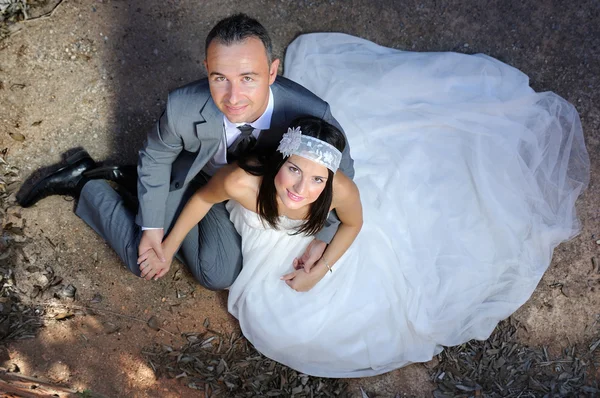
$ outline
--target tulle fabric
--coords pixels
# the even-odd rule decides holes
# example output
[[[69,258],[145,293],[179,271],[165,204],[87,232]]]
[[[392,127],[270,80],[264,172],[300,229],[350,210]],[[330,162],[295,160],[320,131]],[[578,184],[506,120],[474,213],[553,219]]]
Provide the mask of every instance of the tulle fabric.
[[[500,320],[505,319],[529,298],[550,263],[554,247],[577,234],[580,228],[575,209],[575,201],[589,181],[589,161],[577,112],[572,105],[552,92],[534,93],[525,74],[489,56],[448,53],[413,53],[386,48],[356,37],[333,33],[302,34],[287,49],[284,74],[329,102],[333,113],[345,130],[355,162],[355,181],[360,190],[365,224],[355,243],[316,287],[307,293],[296,293],[278,278],[292,269],[292,258],[301,254],[312,238],[289,235],[296,222],[282,218],[283,230],[266,229],[255,214],[232,201],[228,206],[234,224],[242,237],[244,267],[229,293],[229,311],[238,318],[244,334],[263,354],[307,374],[329,377],[361,377],[383,373],[410,363],[428,361],[445,346],[457,345],[472,339],[486,339]]]

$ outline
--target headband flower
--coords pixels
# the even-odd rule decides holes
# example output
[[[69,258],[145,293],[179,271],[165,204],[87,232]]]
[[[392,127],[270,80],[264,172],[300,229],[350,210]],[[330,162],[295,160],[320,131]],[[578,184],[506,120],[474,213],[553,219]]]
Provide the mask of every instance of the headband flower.
[[[297,155],[304,158],[318,163],[326,167],[330,170],[335,173],[339,166],[342,158],[342,154],[337,148],[326,142],[310,136],[303,135],[299,126],[294,128],[288,128],[287,133],[284,134],[277,149],[281,153],[286,157],[293,155]]]
[[[283,135],[277,150],[281,153],[286,157],[290,156],[300,147],[302,134],[300,127],[296,127],[293,129],[288,127],[287,133]]]

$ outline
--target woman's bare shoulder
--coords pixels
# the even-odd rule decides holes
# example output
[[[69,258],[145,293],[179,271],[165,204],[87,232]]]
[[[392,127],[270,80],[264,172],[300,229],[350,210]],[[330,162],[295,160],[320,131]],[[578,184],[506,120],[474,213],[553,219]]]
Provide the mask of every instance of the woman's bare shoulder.
[[[337,171],[335,174],[333,184],[333,193],[332,208],[334,208],[345,201],[355,199],[359,197],[359,192],[357,187],[355,183],[341,171]]]
[[[254,193],[258,191],[260,185],[261,177],[255,176],[250,174],[243,169],[236,165],[227,166],[227,173],[224,180],[225,190],[235,199],[241,195],[246,196],[249,192]]]

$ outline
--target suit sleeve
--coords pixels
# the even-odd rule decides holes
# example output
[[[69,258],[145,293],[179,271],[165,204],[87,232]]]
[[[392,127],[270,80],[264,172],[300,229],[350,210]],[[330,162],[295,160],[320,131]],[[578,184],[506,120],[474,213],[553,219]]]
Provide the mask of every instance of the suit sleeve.
[[[329,244],[332,240],[338,229],[340,221],[334,209],[329,215],[322,230],[316,234],[315,238],[316,238]],[[339,168],[345,175],[352,179],[354,176],[354,162],[350,155],[350,146],[348,141],[346,138],[346,145],[342,154],[342,159]],[[329,105],[328,105],[322,118],[329,123],[337,127],[345,135],[344,131],[338,122],[331,113]]]
[[[176,131],[171,118],[172,99],[168,99],[165,110],[156,125],[149,133],[143,147],[139,152],[138,165],[138,188],[139,208],[136,223],[141,226],[151,228],[164,228],[166,202],[169,191],[172,164],[183,149],[183,141]]]

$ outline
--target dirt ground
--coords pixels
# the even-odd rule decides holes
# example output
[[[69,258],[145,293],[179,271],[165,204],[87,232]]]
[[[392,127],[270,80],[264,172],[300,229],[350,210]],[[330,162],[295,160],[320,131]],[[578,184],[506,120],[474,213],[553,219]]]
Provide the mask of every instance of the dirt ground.
[[[555,353],[572,344],[583,344],[599,333],[600,299],[600,275],[592,271],[592,256],[600,257],[600,217],[598,176],[600,169],[600,2],[593,0],[557,1],[401,0],[244,0],[197,1],[185,0],[64,0],[51,17],[24,23],[20,32],[0,42],[0,149],[8,148],[8,160],[20,169],[23,179],[40,167],[60,161],[60,154],[76,146],[85,147],[94,158],[109,163],[133,163],[143,138],[162,111],[169,90],[203,76],[203,40],[215,21],[239,10],[258,18],[271,32],[277,54],[283,55],[285,48],[298,34],[320,31],[338,31],[363,37],[385,46],[414,51],[452,51],[489,54],[524,71],[537,91],[554,91],[574,104],[580,113],[592,164],[591,184],[577,205],[583,228],[580,236],[556,248],[551,266],[530,300],[514,316],[526,327],[518,337],[523,344],[546,345]],[[73,305],[98,307],[97,316],[79,312],[63,321],[49,319],[37,338],[11,344],[0,360],[0,366],[18,365],[23,374],[43,377],[83,390],[87,388],[110,397],[175,397],[196,395],[177,380],[156,379],[140,351],[155,343],[182,345],[181,332],[202,332],[207,317],[211,328],[223,332],[236,331],[238,323],[226,312],[226,293],[209,292],[197,285],[185,271],[156,282],[144,282],[123,269],[116,255],[73,213],[73,202],[54,196],[29,209],[19,210],[31,241],[19,256],[17,266],[52,267],[55,273],[78,289]],[[428,379],[427,364],[416,364],[379,377],[351,381],[351,394],[360,396],[359,385],[372,397],[402,395],[429,396],[434,387]],[[153,315],[165,331],[154,331],[145,322]],[[34,302],[51,302],[51,294],[41,294]],[[23,290],[30,289],[22,269]],[[25,141],[14,140],[15,132],[24,135]],[[61,309],[48,307],[48,315]]]

